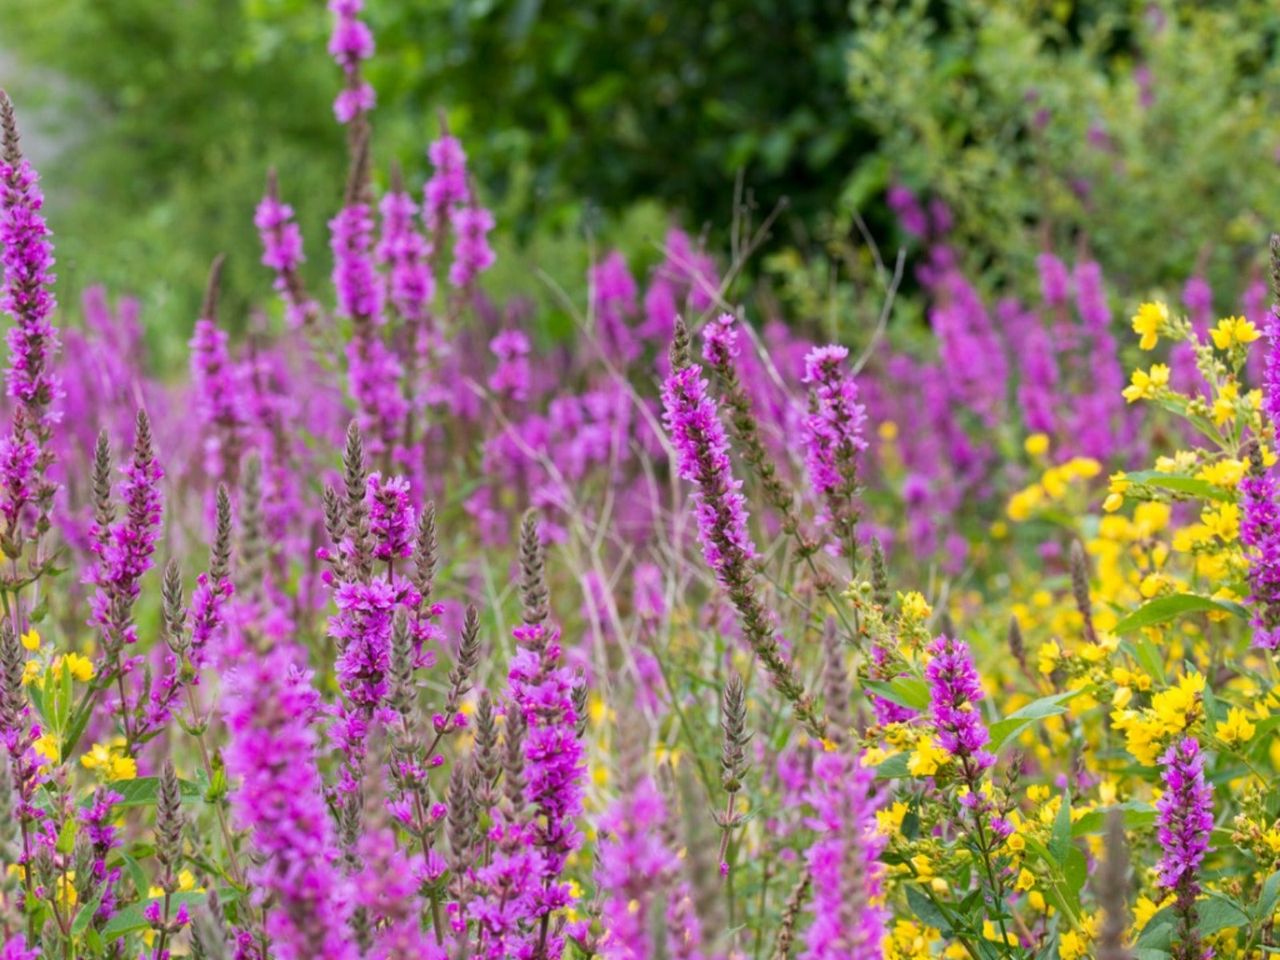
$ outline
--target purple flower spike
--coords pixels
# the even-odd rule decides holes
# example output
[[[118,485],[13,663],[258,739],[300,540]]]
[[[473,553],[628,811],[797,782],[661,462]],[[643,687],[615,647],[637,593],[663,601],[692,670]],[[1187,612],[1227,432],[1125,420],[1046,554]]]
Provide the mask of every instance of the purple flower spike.
[[[230,677],[225,701],[229,741],[226,753],[227,772],[241,783],[232,795],[232,809],[238,825],[248,830],[255,857],[252,879],[260,897],[273,903],[267,914],[267,931],[272,940],[273,954],[283,960],[309,960],[316,957],[351,960],[359,955],[349,936],[348,919],[353,893],[339,871],[332,827],[316,762],[317,736],[314,723],[321,705],[307,675],[292,662],[290,647],[282,646],[252,659]]]
[[[881,867],[877,860],[885,840],[875,829],[874,813],[878,802],[873,792],[874,772],[841,752],[823,753],[815,761],[813,785],[808,798],[815,811],[814,825],[820,832],[806,855],[814,886],[813,922],[808,931],[802,960],[879,960],[883,955],[882,948],[888,911],[879,904]]]
[[[1198,742],[1193,737],[1187,737],[1170,746],[1161,758],[1165,791],[1157,803],[1158,836],[1163,852],[1158,871],[1160,885],[1176,897],[1173,909],[1180,919],[1171,954],[1175,960],[1208,960],[1213,950],[1203,948],[1196,930],[1197,916],[1196,900],[1200,893],[1199,872],[1210,846],[1209,837],[1214,824],[1212,791],[1204,778],[1204,757]]]
[[[929,648],[932,659],[925,670],[930,686],[930,710],[942,748],[962,762],[979,770],[993,766],[995,757],[983,748],[990,738],[977,706],[985,696],[966,643],[940,635]]]
[[[843,346],[832,345],[813,349],[805,358],[805,382],[811,384],[810,411],[804,422],[804,439],[806,462],[814,488],[825,504],[823,520],[830,525],[841,550],[852,557],[856,547],[858,476],[858,458],[867,445],[863,432],[866,419],[866,409],[859,403],[857,386],[844,368],[849,353]]]

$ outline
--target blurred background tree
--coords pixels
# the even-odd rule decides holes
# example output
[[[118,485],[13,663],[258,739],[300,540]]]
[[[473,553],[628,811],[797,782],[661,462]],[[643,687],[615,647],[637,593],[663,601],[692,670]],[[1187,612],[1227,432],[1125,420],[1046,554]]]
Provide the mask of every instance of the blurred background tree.
[[[579,296],[590,250],[614,243],[653,257],[667,219],[678,220],[724,250],[739,171],[761,215],[785,196],[791,202],[756,273],[798,318],[840,317],[870,291],[871,261],[855,213],[890,252],[905,241],[883,199],[895,182],[946,202],[955,216],[954,241],[988,286],[1028,291],[1036,252],[1090,250],[1122,288],[1137,295],[1204,269],[1225,301],[1237,293],[1280,214],[1280,137],[1274,122],[1280,66],[1280,11],[1270,0],[704,0],[367,0],[379,50],[368,71],[378,91],[376,158],[380,178],[396,158],[419,184],[438,109],[465,141],[484,195],[497,208],[506,266],[490,279],[496,296],[528,288],[528,265],[540,266]],[[146,319],[168,358],[178,364],[210,257],[228,251],[228,316],[243,318],[267,288],[250,219],[268,166],[280,169],[283,193],[299,210],[317,283],[327,270],[325,223],[338,201],[346,155],[329,107],[339,79],[325,52],[330,17],[317,0],[2,0],[3,44],[22,66],[0,81],[41,112],[53,148],[41,159],[58,243],[64,303],[91,281],[142,295]]]

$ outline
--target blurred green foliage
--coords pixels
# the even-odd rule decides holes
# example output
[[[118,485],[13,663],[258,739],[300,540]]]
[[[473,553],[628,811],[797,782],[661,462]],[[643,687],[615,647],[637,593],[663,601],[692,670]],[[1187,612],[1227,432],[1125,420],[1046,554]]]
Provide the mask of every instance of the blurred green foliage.
[[[1196,270],[1205,270],[1219,292],[1239,293],[1247,269],[1265,247],[1268,231],[1280,227],[1280,131],[1274,123],[1280,96],[1280,7],[1270,0],[1181,3],[1128,0],[947,0],[853,0],[854,42],[849,58],[850,92],[859,119],[875,128],[879,145],[850,178],[842,204],[846,210],[862,207],[894,179],[946,201],[956,218],[956,244],[996,281],[1034,277],[1033,257],[1047,247],[1067,255],[1084,248],[1101,261],[1113,285],[1137,295],[1153,287],[1178,285]]]
[[[370,0],[367,14],[379,47],[368,74],[378,90],[376,157],[382,176],[393,157],[421,181],[424,147],[437,131],[436,112],[444,108],[472,157],[474,171],[507,233],[534,247],[575,245],[578,275],[588,260],[583,238],[612,239],[643,222],[645,234],[625,239],[631,247],[652,247],[662,233],[651,214],[629,215],[635,205],[654,200],[689,222],[726,227],[732,216],[734,175],[742,169],[761,206],[786,194],[803,216],[825,207],[856,158],[856,141],[843,92],[845,0],[715,0],[697,5],[661,0],[422,0],[412,3]],[[279,168],[284,197],[299,210],[314,273],[323,269],[324,224],[338,201],[345,155],[329,106],[339,78],[325,51],[330,19],[320,0],[111,0],[8,0],[3,42],[30,70],[13,84],[23,102],[43,107],[63,148],[44,174],[58,240],[64,298],[89,281],[142,292],[149,324],[187,329],[208,262],[217,251],[229,251],[227,295],[240,312],[266,289],[250,219],[268,166]]]
[[[1040,249],[1087,250],[1101,260],[1113,284],[1135,292],[1178,283],[1202,267],[1221,292],[1237,292],[1269,229],[1280,223],[1280,134],[1271,122],[1280,88],[1280,10],[1269,0],[1173,3],[1130,0],[513,0],[369,0],[368,16],[379,46],[368,72],[378,91],[376,158],[379,178],[397,159],[417,186],[440,110],[465,141],[484,195],[497,209],[507,263],[489,282],[494,294],[535,293],[560,331],[572,329],[550,284],[529,290],[529,267],[540,267],[580,300],[590,251],[617,243],[652,260],[667,215],[710,235],[721,250],[733,216],[734,179],[741,172],[759,218],[784,196],[790,201],[763,271],[785,308],[828,326],[882,286],[853,214],[863,216],[888,261],[900,241],[882,198],[894,181],[946,201],[956,216],[955,244],[992,285],[1034,283],[1033,258]],[[179,363],[209,260],[226,250],[228,316],[243,319],[268,288],[250,218],[269,165],[280,169],[283,194],[300,211],[313,282],[322,282],[327,260],[325,224],[338,202],[346,154],[330,106],[339,78],[325,51],[330,16],[318,0],[5,0],[2,45],[25,65],[17,77],[0,77],[49,127],[55,149],[43,169],[58,246],[64,302],[91,281],[138,292],[164,362]]]

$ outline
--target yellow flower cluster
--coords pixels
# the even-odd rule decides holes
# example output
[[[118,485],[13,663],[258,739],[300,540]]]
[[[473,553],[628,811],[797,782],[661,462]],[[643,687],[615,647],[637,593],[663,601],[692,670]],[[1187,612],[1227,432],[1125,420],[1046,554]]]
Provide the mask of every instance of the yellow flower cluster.
[[[1049,467],[1041,475],[1039,481],[1026,487],[1012,496],[1007,507],[1007,514],[1012,521],[1021,522],[1028,520],[1038,511],[1051,505],[1065,500],[1077,481],[1086,481],[1098,476],[1102,468],[1097,460],[1085,457],[1074,457],[1061,464]]]

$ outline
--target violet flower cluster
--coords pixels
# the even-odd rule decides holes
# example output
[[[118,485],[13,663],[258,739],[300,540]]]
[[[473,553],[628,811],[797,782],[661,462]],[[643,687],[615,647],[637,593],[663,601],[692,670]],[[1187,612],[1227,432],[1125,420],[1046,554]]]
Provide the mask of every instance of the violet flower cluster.
[[[824,503],[822,518],[831,528],[840,550],[852,560],[856,554],[856,542],[858,479],[858,457],[868,447],[863,434],[866,418],[866,408],[859,402],[857,386],[844,368],[849,351],[841,346],[833,345],[812,350],[805,358],[805,382],[810,384],[810,410],[804,422],[805,457],[814,489]]]
[[[815,760],[812,785],[808,799],[814,810],[813,827],[819,832],[806,855],[814,890],[812,908],[813,920],[806,933],[803,960],[875,960],[883,956],[888,912],[881,900],[882,865],[878,861],[886,839],[876,830],[875,812],[879,802],[874,787],[874,771],[842,751],[822,753]]]
[[[359,957],[349,930],[353,890],[340,871],[334,832],[316,763],[319,743],[315,724],[321,706],[308,674],[293,661],[295,651],[283,646],[249,659],[232,674],[224,699],[229,741],[226,753],[227,772],[239,782],[231,803],[237,822],[249,832],[260,861],[251,871],[259,906],[267,906],[265,927],[278,960],[309,960],[316,957],[349,960]]]
[[[989,740],[989,733],[981,717],[979,705],[985,696],[967,644],[941,635],[928,647],[931,657],[925,671],[930,693],[930,715],[938,735],[938,744],[974,774],[993,765],[996,757],[984,748]]]
[[[1165,791],[1157,802],[1158,837],[1163,851],[1158,870],[1160,886],[1175,897],[1174,910],[1180,920],[1172,954],[1178,960],[1207,960],[1213,952],[1202,947],[1196,928],[1197,914],[1196,901],[1201,891],[1200,872],[1210,846],[1210,834],[1214,825],[1212,791],[1205,779],[1203,753],[1198,742],[1192,737],[1185,737],[1170,746],[1161,758]]]
[[[594,878],[604,897],[601,912],[601,956],[606,960],[648,960],[660,951],[658,933],[669,955],[691,958],[703,957],[702,933],[696,914],[678,908],[690,897],[689,885],[683,874],[683,863],[669,845],[670,812],[652,777],[644,776],[628,787],[600,818],[598,829],[602,835]],[[658,924],[656,911],[666,906],[665,923]]]
[[[53,249],[42,210],[44,201],[36,172],[20,153],[11,100],[0,90],[0,112],[4,140],[0,165],[0,310],[14,321],[6,336],[9,352],[5,392],[13,404],[12,431],[0,440],[0,487],[4,491],[0,510],[5,518],[5,552],[12,557],[21,550],[21,538],[28,533],[22,518],[31,506],[37,515],[26,519],[37,539],[47,530],[56,487],[48,477],[54,454],[50,447],[51,429],[60,419],[61,382],[51,365],[60,341],[51,319],[57,305],[53,292]]]

